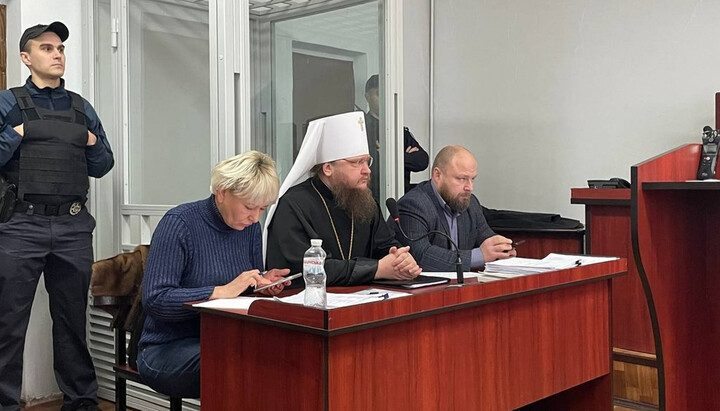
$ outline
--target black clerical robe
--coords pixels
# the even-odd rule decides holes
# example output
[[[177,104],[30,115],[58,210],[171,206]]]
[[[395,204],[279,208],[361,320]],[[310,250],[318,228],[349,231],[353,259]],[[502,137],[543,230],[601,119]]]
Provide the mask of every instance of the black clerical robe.
[[[372,281],[377,270],[378,260],[387,255],[391,246],[401,246],[394,238],[394,233],[386,224],[376,202],[376,211],[372,221],[362,224],[355,222],[353,237],[352,251],[349,256],[351,233],[351,219],[347,213],[336,206],[332,192],[319,178],[313,177],[288,190],[280,199],[268,228],[266,268],[290,268],[291,273],[302,272],[304,252],[310,247],[310,240],[318,238],[323,240],[322,247],[327,254],[325,265],[328,286],[338,286],[366,284]],[[325,206],[317,192],[321,194],[329,210],[337,233],[337,239]],[[343,251],[338,248],[338,239]]]

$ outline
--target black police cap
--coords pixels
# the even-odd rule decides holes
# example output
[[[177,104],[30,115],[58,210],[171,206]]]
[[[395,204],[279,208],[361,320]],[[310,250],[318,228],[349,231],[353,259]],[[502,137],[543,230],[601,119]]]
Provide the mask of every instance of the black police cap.
[[[69,29],[61,22],[57,21],[47,25],[40,24],[26,29],[21,37],[19,45],[20,47],[20,51],[24,51],[27,41],[37,37],[46,32],[52,32],[58,35],[61,41],[65,41],[69,35]]]

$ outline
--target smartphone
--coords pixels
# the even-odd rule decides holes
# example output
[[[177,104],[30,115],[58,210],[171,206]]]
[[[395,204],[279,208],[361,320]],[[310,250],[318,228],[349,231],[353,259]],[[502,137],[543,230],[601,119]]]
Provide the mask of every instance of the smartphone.
[[[256,288],[255,287],[254,292],[258,292],[276,285],[281,284],[288,281],[291,281],[302,276],[302,273],[298,273],[285,277],[283,277],[269,284],[264,285]]]

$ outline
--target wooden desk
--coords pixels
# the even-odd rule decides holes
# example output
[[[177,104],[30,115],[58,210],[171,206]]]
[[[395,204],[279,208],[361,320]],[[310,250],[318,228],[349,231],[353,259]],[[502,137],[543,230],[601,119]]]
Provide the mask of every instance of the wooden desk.
[[[193,308],[201,312],[201,391],[203,408],[210,410],[240,409],[261,410],[507,410],[529,405],[529,409],[558,409],[611,410],[610,310],[611,279],[626,272],[626,259],[616,261],[483,284],[471,283],[461,288],[439,286],[416,290],[408,297],[331,310],[322,310],[264,300],[254,303],[248,311]],[[351,292],[362,287],[350,288],[328,290]]]

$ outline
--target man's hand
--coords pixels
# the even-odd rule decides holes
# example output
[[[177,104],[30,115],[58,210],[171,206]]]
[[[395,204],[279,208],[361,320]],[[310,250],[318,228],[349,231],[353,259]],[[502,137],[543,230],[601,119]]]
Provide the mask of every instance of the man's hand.
[[[14,132],[15,131],[22,136],[24,136],[24,124],[22,123],[17,126],[13,127]]]
[[[92,146],[96,144],[97,140],[97,136],[92,133],[93,132],[88,131],[88,137],[87,146]]]
[[[406,148],[405,152],[409,154],[415,152],[419,151],[419,148],[417,147],[411,146]]]
[[[409,280],[418,276],[422,271],[409,252],[409,247],[403,247],[398,249],[397,247],[391,247],[389,254],[378,261],[378,268],[375,275],[375,279]]]
[[[516,256],[516,251],[512,246],[512,240],[500,235],[496,235],[484,240],[480,247],[485,262],[489,262]]]
[[[229,283],[223,286],[216,286],[214,289],[212,294],[209,299],[211,300],[223,298],[234,298],[238,296],[248,288],[248,287],[272,283],[260,275],[258,270],[251,270],[242,273]]]
[[[285,276],[290,273],[290,269],[272,269],[267,271],[263,277],[271,283]],[[283,290],[285,286],[289,286],[291,284],[290,280],[282,283],[265,289],[257,292],[259,294],[267,295],[271,296],[279,294]]]
[[[396,258],[392,263],[393,269],[397,274],[400,277],[404,279],[411,279],[416,277],[420,274],[422,270],[409,252],[410,248],[411,247],[407,246],[401,248],[391,247],[390,254],[393,254]]]

